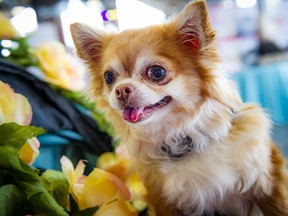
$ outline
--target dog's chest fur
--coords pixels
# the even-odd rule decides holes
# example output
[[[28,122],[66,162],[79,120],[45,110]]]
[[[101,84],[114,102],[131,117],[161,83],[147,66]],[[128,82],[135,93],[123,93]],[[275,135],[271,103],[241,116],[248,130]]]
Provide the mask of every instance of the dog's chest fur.
[[[189,214],[195,213],[195,215],[205,212],[211,212],[216,211],[226,213],[230,215],[248,215],[253,205],[249,200],[249,194],[262,190],[269,193],[270,185],[268,175],[270,171],[269,168],[270,147],[268,143],[267,127],[269,127],[269,123],[264,113],[257,106],[245,105],[238,112],[231,123],[230,131],[215,133],[223,135],[219,140],[204,134],[202,139],[206,139],[202,143],[198,141],[199,137],[194,141],[192,149],[180,157],[170,157],[161,147],[163,143],[168,144],[167,139],[170,140],[170,147],[176,139],[166,138],[166,142],[160,141],[155,142],[154,138],[144,140],[134,135],[128,142],[128,147],[139,163],[141,172],[148,187],[153,188],[152,195],[157,197],[161,196],[169,203]],[[191,140],[198,133],[191,131],[190,134]],[[256,130],[255,133],[247,133],[251,129]],[[176,146],[183,143],[176,140]],[[204,142],[204,147],[197,148],[197,145],[203,145]]]

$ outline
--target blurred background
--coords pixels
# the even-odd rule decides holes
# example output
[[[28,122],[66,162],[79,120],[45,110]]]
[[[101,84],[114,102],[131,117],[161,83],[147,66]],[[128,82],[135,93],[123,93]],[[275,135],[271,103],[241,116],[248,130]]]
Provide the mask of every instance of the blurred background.
[[[77,161],[81,159],[89,160],[91,170],[95,165],[97,156],[107,151],[113,151],[113,144],[111,140],[113,129],[105,122],[101,110],[94,109],[96,105],[90,102],[85,98],[87,83],[87,70],[80,60],[76,57],[69,29],[69,25],[74,22],[82,22],[103,30],[106,24],[111,23],[121,30],[129,28],[136,28],[163,22],[181,10],[190,1],[184,0],[85,0],[0,0],[0,80],[9,83],[14,90],[28,97],[33,109],[32,125],[44,127],[48,133],[39,137],[41,143],[40,154],[34,166],[45,169],[60,169],[59,158],[64,154]],[[211,21],[217,32],[217,44],[226,70],[236,82],[244,101],[259,103],[263,107],[270,113],[274,123],[273,136],[277,143],[282,149],[285,155],[288,156],[288,32],[288,0],[207,0]]]

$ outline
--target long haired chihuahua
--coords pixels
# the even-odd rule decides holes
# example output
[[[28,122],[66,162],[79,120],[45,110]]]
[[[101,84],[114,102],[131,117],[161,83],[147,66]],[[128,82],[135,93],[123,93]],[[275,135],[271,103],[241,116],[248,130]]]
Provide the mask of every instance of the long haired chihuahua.
[[[183,215],[219,214],[241,216],[259,216],[264,215],[271,216],[288,215],[288,181],[285,168],[285,160],[270,137],[271,123],[266,113],[255,104],[244,104],[232,82],[225,75],[220,66],[220,59],[215,48],[216,33],[211,26],[204,0],[196,0],[186,6],[181,13],[166,23],[138,29],[127,30],[120,32],[105,32],[77,23],[71,25],[71,30],[78,54],[88,65],[91,77],[90,87],[92,97],[101,109],[105,110],[107,119],[114,126],[116,138],[126,145],[131,159],[139,171],[148,190],[158,215],[168,216]]]

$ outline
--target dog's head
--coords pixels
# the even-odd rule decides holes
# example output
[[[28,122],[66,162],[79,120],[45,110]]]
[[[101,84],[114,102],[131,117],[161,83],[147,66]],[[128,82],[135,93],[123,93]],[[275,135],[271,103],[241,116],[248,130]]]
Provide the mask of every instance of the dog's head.
[[[119,33],[108,33],[95,29],[83,24],[71,24],[72,35],[79,55],[88,65],[91,73],[91,90],[92,96],[98,99],[100,104],[107,109],[108,118],[120,118],[133,127],[163,122],[173,119],[191,117],[205,101],[209,97],[221,98],[221,94],[213,89],[213,84],[217,77],[212,74],[219,60],[215,47],[215,33],[210,24],[207,13],[205,2],[201,0],[190,3],[179,15],[162,25],[157,25],[139,29],[126,30]]]

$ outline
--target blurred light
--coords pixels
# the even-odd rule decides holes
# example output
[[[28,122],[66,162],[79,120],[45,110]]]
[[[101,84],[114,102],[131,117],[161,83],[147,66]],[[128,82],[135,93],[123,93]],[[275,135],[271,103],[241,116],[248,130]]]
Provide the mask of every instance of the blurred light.
[[[77,22],[84,23],[97,28],[99,29],[103,29],[103,22],[100,11],[93,11],[96,9],[87,7],[79,0],[69,0],[67,8],[67,10],[63,11],[60,16],[62,27],[65,45],[69,47],[73,47],[74,45],[70,31],[70,25],[73,23]]]
[[[234,5],[234,1],[232,0],[225,0],[223,3],[223,8],[227,10],[233,9]]]
[[[103,21],[113,21],[117,20],[117,10],[105,10],[101,12],[102,17]]]
[[[116,2],[118,21],[119,29],[122,30],[129,28],[136,28],[143,27],[154,24],[158,24],[163,23],[166,17],[164,12],[163,12],[144,3],[137,0],[116,0]]]
[[[236,3],[239,8],[249,8],[253,7],[257,4],[257,0],[236,0]]]
[[[1,46],[5,48],[16,49],[19,47],[19,44],[16,42],[9,40],[1,40],[1,43],[0,41]]]
[[[1,43],[2,46],[6,48],[8,48],[12,47],[12,41],[10,40],[2,40]]]
[[[265,6],[266,8],[271,10],[272,11],[276,8],[274,7],[278,7],[276,6],[283,0],[272,0],[274,1],[269,0],[271,1],[267,0],[265,2]]]
[[[10,51],[7,49],[2,49],[1,52],[2,56],[7,57],[10,55]]]
[[[25,10],[25,7],[21,6],[17,6],[13,8],[12,7],[11,12],[12,16],[15,16],[19,14],[24,10]]]
[[[38,25],[37,20],[37,18],[35,10],[29,7],[26,8],[22,7],[14,7],[11,12],[13,16],[15,17],[11,18],[11,23],[20,34],[21,36],[25,36],[29,33],[33,32],[33,31],[37,30]]]

